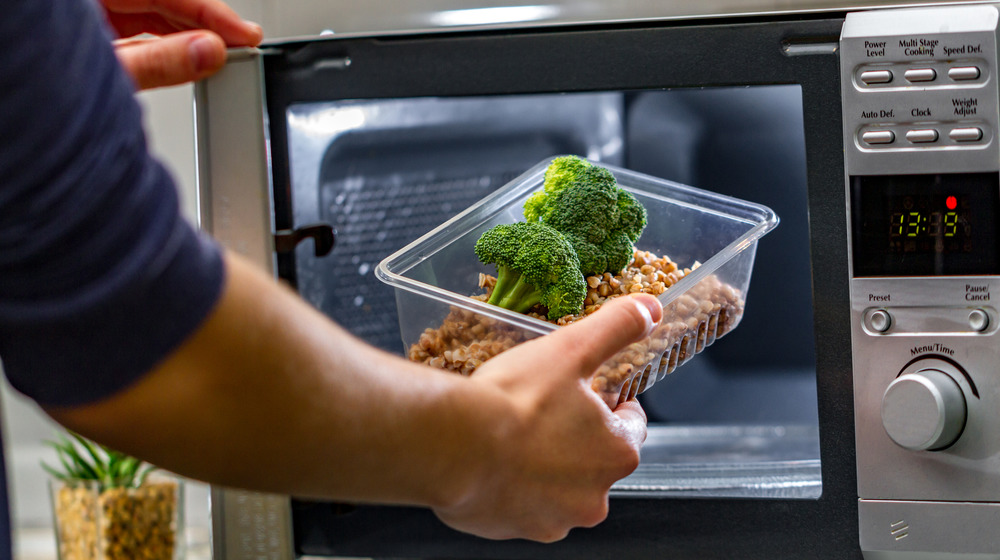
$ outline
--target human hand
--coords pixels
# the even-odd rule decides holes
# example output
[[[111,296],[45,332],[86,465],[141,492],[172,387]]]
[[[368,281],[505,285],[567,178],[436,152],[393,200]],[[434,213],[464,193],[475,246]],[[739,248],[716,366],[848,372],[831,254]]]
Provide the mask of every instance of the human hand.
[[[243,20],[230,8],[220,0],[101,0],[109,22],[121,38],[115,42],[116,53],[121,63],[132,76],[140,90],[181,84],[204,78],[219,70],[226,61],[226,47],[253,46],[258,45],[264,36],[260,26]],[[136,37],[147,33],[153,37]]]
[[[589,380],[599,366],[629,344],[647,336],[662,317],[662,307],[654,297],[642,294],[610,301],[591,318],[569,325],[497,356],[481,366],[469,380],[505,402],[512,413],[495,417],[492,426],[498,457],[461,501],[434,511],[443,522],[459,530],[494,539],[523,538],[549,543],[564,538],[573,527],[592,527],[607,518],[609,490],[613,483],[631,473],[639,464],[639,450],[646,436],[646,417],[638,403],[629,400],[612,411],[590,387]]]

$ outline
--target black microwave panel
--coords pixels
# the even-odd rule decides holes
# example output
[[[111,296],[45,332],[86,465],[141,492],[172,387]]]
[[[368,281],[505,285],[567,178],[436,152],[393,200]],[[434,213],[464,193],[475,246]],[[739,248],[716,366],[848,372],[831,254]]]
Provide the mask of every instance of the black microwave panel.
[[[853,276],[858,277],[975,276],[1000,274],[1000,176],[996,172],[918,175],[855,176],[851,178],[851,203],[853,254]]]
[[[359,506],[293,501],[293,530],[297,555],[399,558],[802,558],[859,559],[851,370],[847,258],[838,57],[833,49],[788,50],[786,45],[836,43],[843,19],[800,16],[786,20],[719,21],[715,24],[632,24],[487,33],[456,33],[289,43],[264,57],[276,227],[283,229],[316,217],[338,228],[338,243],[328,260],[314,259],[306,248],[278,258],[279,270],[310,301],[372,343],[395,352],[402,351],[392,296],[371,274],[379,260],[542,159],[560,153],[574,153],[768,205],[781,216],[781,226],[761,240],[743,324],[672,375],[679,384],[653,400],[659,384],[643,398],[656,427],[712,424],[751,431],[762,426],[795,428],[808,444],[774,448],[812,469],[803,483],[815,489],[802,495],[693,495],[615,492],[608,520],[594,529],[573,531],[567,540],[554,545],[486,541],[451,531],[423,509]],[[589,95],[615,98],[608,135],[597,139],[552,126],[516,127],[511,118],[490,126],[463,126],[462,120],[347,130],[334,141],[311,146],[310,164],[300,168],[291,119],[310,107],[395,106],[419,112],[436,103],[451,107],[487,101],[496,114],[527,99],[543,107]],[[753,438],[726,440],[731,455],[714,464],[739,469],[735,453],[747,458]],[[670,461],[670,455],[650,452],[648,461]],[[684,394],[701,405],[683,410]],[[350,60],[350,64],[319,64],[325,60]]]

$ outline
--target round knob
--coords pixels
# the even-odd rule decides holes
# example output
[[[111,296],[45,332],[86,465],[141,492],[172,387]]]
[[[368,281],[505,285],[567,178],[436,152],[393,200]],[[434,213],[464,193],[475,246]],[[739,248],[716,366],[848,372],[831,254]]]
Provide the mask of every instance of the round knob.
[[[913,450],[936,450],[949,446],[957,440],[965,425],[967,410],[963,391],[953,377],[938,369],[927,368],[900,376],[891,383],[883,396],[881,413],[884,428],[891,439],[902,447]]]

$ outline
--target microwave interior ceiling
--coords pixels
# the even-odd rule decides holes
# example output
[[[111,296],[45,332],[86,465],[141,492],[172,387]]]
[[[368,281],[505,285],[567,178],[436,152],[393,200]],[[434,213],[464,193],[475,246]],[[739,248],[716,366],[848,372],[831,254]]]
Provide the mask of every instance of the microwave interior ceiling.
[[[565,0],[542,2],[520,1],[472,1],[436,0],[401,2],[393,0],[373,0],[361,3],[347,0],[249,0],[244,14],[259,21],[264,27],[267,40],[369,32],[390,32],[443,29],[543,25],[617,21],[631,21],[714,18],[768,15],[786,13],[851,11],[880,7],[896,7],[953,3],[948,1],[912,0],[688,0],[665,2],[654,0],[622,0],[617,2]]]

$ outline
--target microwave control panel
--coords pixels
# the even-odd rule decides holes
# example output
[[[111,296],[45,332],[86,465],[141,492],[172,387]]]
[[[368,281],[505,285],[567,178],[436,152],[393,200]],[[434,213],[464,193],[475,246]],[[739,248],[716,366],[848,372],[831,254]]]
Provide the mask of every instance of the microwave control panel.
[[[1000,543],[992,538],[1000,512],[1000,164],[997,65],[997,30],[1000,12],[991,4],[862,11],[847,15],[840,44],[849,254],[860,539],[866,558],[1000,558]]]

